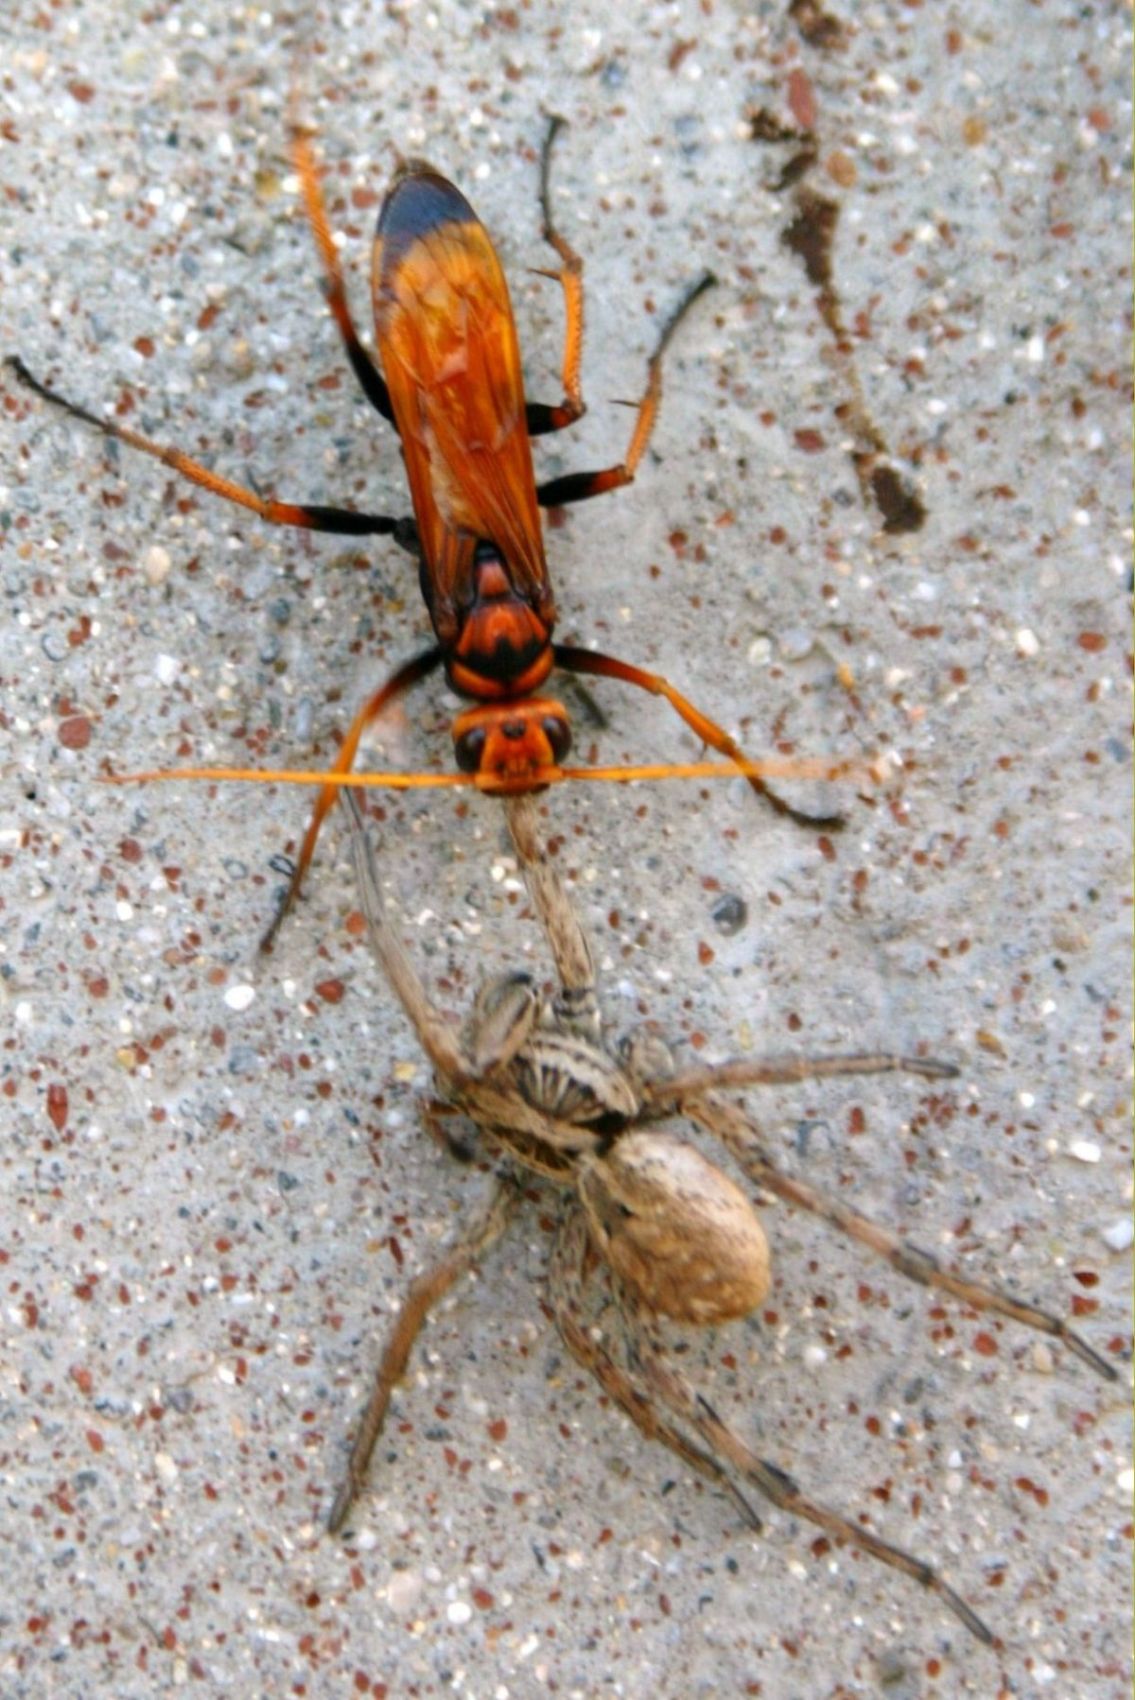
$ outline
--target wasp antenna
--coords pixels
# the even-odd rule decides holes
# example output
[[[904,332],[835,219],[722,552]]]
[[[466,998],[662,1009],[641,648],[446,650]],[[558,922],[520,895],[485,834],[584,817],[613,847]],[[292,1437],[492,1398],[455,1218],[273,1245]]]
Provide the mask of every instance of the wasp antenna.
[[[324,770],[244,769],[218,766],[152,770],[121,774],[108,772],[100,776],[100,783],[119,786],[184,780],[192,782],[233,782],[263,784],[282,784],[319,787],[399,790],[467,788],[477,784],[476,776],[459,773],[432,774],[414,773],[338,773]]]

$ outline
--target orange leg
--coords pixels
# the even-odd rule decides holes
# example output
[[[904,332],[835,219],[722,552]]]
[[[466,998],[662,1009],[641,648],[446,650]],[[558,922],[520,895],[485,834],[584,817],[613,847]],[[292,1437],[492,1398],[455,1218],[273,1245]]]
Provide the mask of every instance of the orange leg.
[[[297,126],[292,133],[292,157],[300,182],[306,211],[324,269],[327,301],[340,332],[349,361],[365,394],[377,411],[390,423],[395,423],[387,386],[373,358],[361,342],[350,312],[337,248],[332,238],[320,189],[313,151],[307,133]]]
[[[203,489],[249,510],[270,523],[344,535],[394,535],[397,541],[412,552],[417,548],[413,521],[399,516],[364,514],[319,505],[290,503],[264,497],[214,472],[176,448],[164,446],[110,420],[102,419],[35,378],[17,356],[6,361],[20,381],[41,397],[112,438],[158,460]],[[293,139],[293,157],[300,180],[305,206],[324,268],[329,306],[341,333],[348,359],[367,397],[382,416],[393,423],[393,415],[385,382],[357,334],[348,306],[342,274],[322,200],[312,151],[307,136],[297,130]]]
[[[405,663],[374,693],[362,705],[353,720],[330,772],[337,774],[350,772],[363,733],[381,714],[388,704],[434,670],[442,661],[442,652],[436,646]],[[292,909],[313,856],[320,829],[339,793],[338,785],[326,785],[320,789],[289,884],[276,915],[261,941],[260,948],[264,953],[271,950],[282,923]]]
[[[34,377],[19,357],[8,357],[6,362],[18,379],[37,395],[113,439],[162,462],[183,477],[212,494],[251,511],[269,523],[343,535],[393,535],[402,546],[416,550],[416,533],[412,520],[392,516],[368,514],[309,504],[296,504],[258,496],[255,492],[218,474],[174,447],[164,446],[110,420],[101,419],[82,406],[71,401]]]
[[[572,646],[554,645],[555,664],[570,672],[618,679],[665,698],[683,720],[703,742],[732,760],[742,763],[748,761],[745,752],[725,730],[698,709],[662,676],[644,671],[614,657]],[[818,815],[793,807],[771,792],[759,776],[750,774],[749,783],[777,812],[805,826],[836,830],[844,823],[839,815]]]
[[[637,408],[631,439],[623,463],[604,469],[560,476],[537,486],[537,501],[546,509],[588,499],[632,483],[652,435],[662,397],[662,362],[671,340],[691,307],[717,280],[706,272],[687,292],[663,326],[648,366],[648,383]],[[544,149],[541,180],[541,201],[546,235],[565,264],[558,276],[564,288],[568,322],[563,371],[566,401],[563,408],[528,409],[529,435],[561,428],[584,410],[578,381],[582,333],[582,266],[579,258],[554,228],[549,209],[548,186],[550,148],[562,120],[553,119]],[[569,646],[555,645],[556,664],[576,674],[615,677],[665,698],[702,741],[736,762],[747,758],[735,740],[678,692],[664,677],[643,671],[617,659]],[[818,815],[792,807],[770,791],[760,776],[749,775],[749,783],[779,813],[807,826],[836,830],[844,823],[839,815]]]
[[[664,326],[649,362],[647,387],[638,405],[631,440],[624,461],[616,466],[601,470],[560,476],[537,487],[537,500],[542,507],[557,507],[584,500],[631,483],[651,437],[662,397],[662,363],[665,352],[679,325],[696,300],[717,282],[712,274],[706,273],[688,291]],[[565,352],[565,376],[567,369],[567,356]]]
[[[566,121],[555,115],[550,120],[541,155],[540,200],[544,238],[555,250],[561,262],[560,270],[538,272],[559,283],[563,291],[565,308],[565,337],[562,367],[563,402],[557,406],[529,403],[526,409],[526,426],[530,437],[566,429],[587,411],[582,396],[580,376],[583,328],[583,261],[555,227],[550,208],[550,163],[554,140]]]

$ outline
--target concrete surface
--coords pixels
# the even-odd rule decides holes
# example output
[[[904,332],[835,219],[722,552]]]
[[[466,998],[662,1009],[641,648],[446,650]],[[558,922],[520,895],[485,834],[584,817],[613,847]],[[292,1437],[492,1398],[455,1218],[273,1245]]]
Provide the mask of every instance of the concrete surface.
[[[560,301],[541,279],[535,155],[547,109],[571,119],[556,165],[556,207],[588,261],[587,421],[539,452],[548,473],[619,458],[653,323],[704,265],[722,280],[675,346],[658,439],[636,489],[574,513],[548,535],[563,635],[662,669],[757,750],[900,754],[902,779],[823,842],[730,785],[556,793],[547,810],[599,946],[613,1024],[648,1015],[703,1051],[921,1043],[964,1064],[948,1091],[897,1079],[766,1094],[760,1115],[783,1160],[964,1266],[1044,1300],[1122,1363],[1128,1348],[1130,862],[1129,9],[1106,3],[851,7],[843,39],[780,5],[344,6],[341,10],[14,1],[0,19],[0,345],[67,390],[282,496],[404,509],[398,453],[357,396],[322,301],[285,151],[285,96],[296,71],[317,121],[356,311],[365,322],[367,245],[395,147],[433,159],[473,196],[509,267],[534,393],[556,399]],[[448,1164],[415,1121],[427,1071],[358,934],[344,835],[327,831],[308,897],[268,963],[254,950],[308,803],[295,791],[102,788],[99,773],[194,760],[324,760],[359,696],[426,637],[413,569],[394,549],[272,531],[48,410],[3,376],[0,442],[4,802],[0,1694],[144,1698],[174,1690],[265,1695],[1054,1696],[1114,1700],[1129,1693],[1131,1481],[1126,1395],[1028,1333],[938,1303],[783,1206],[769,1211],[778,1274],[767,1314],[687,1347],[686,1363],[723,1413],[803,1484],[940,1564],[1003,1638],[989,1653],[911,1583],[773,1513],[761,1540],[669,1455],[644,1443],[565,1357],[540,1307],[546,1204],[436,1319],[397,1406],[353,1544],[320,1532],[379,1338],[401,1294],[484,1182]],[[445,796],[387,803],[383,858],[407,937],[443,1006],[460,1012],[481,974],[540,950],[511,881],[494,804]],[[848,338],[842,357],[786,231],[801,185],[777,183],[800,143],[751,139],[753,110],[817,135],[807,186],[839,205],[833,274]],[[927,508],[920,531],[886,534],[848,456],[855,392]],[[578,737],[603,760],[695,753],[663,705],[612,686],[597,691],[611,724]],[[375,760],[445,767],[451,704],[441,687],[419,689]],[[739,931],[714,923],[723,895],[748,906]]]

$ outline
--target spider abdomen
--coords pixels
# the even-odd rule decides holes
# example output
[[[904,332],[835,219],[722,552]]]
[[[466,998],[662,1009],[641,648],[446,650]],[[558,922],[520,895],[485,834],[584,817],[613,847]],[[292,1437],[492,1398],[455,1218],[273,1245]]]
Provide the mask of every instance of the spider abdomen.
[[[709,1325],[747,1315],[766,1298],[771,1282],[768,1241],[752,1203],[736,1184],[690,1145],[659,1131],[628,1131],[603,1155],[582,1160],[578,1185],[590,1230],[603,1256],[652,1311],[664,1316],[698,1325]]]

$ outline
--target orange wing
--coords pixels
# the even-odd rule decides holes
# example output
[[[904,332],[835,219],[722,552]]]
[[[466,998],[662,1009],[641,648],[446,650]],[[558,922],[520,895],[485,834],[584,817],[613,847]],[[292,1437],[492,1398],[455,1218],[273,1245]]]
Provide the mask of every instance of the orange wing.
[[[532,606],[548,630],[554,622],[554,602],[547,573],[527,428],[518,342],[504,273],[487,233],[458,189],[427,167],[415,163],[400,176],[386,198],[379,221],[371,270],[377,344],[404,454],[428,581],[423,586],[435,630],[443,648],[455,644],[474,594],[474,556],[477,542],[488,542],[499,553],[514,592]]]

